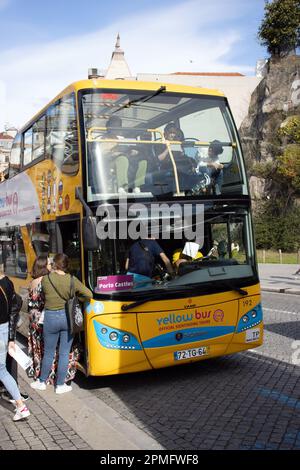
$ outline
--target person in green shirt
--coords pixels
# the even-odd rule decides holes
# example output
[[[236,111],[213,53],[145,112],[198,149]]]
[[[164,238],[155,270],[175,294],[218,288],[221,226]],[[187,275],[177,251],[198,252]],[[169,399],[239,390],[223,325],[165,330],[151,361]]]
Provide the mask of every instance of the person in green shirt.
[[[46,390],[46,382],[53,360],[58,342],[59,340],[59,348],[57,374],[56,389],[56,393],[60,394],[68,392],[72,390],[71,386],[65,383],[69,359],[69,354],[72,346],[73,338],[69,331],[65,307],[65,303],[70,297],[71,276],[68,272],[69,260],[66,254],[60,253],[55,256],[53,262],[53,268],[51,274],[42,278],[42,286],[45,298],[45,305],[44,326],[43,330],[44,338],[44,356],[42,361],[41,374],[39,379],[31,383],[31,387],[35,389],[42,390]],[[85,301],[92,298],[92,292],[74,276],[74,282],[75,292],[80,300]]]

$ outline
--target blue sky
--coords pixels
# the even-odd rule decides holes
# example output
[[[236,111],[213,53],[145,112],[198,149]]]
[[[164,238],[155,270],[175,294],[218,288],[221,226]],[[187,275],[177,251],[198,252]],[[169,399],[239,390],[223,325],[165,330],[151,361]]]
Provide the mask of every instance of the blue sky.
[[[178,71],[213,72],[238,72],[253,76],[257,59],[268,57],[266,51],[258,44],[257,31],[264,14],[264,0],[56,0],[0,0],[0,37],[1,51],[0,74],[0,130],[6,121],[13,125],[20,126],[68,84],[78,79],[85,78],[89,67],[108,68],[118,31],[121,37],[121,45],[132,73],[169,73]]]

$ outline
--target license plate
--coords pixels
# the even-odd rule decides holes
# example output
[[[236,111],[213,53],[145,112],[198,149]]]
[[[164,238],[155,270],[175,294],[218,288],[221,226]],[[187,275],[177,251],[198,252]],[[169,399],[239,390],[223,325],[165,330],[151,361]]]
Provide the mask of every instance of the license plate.
[[[246,332],[246,339],[245,337],[246,343],[258,341],[260,337],[260,329],[258,328],[254,329],[251,329],[247,331]]]
[[[177,360],[182,360],[189,359],[205,355],[209,354],[208,353],[208,347],[204,346],[205,347],[202,347],[190,349],[179,351],[174,352],[174,359]]]

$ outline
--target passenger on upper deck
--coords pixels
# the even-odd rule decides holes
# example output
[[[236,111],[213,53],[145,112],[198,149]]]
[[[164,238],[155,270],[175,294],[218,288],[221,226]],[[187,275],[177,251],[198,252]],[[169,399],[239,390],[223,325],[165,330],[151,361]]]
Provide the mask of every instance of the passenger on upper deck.
[[[180,146],[180,150],[176,149],[172,142],[173,141],[182,143],[185,138],[181,129],[177,127],[174,122],[170,122],[164,129],[164,136],[166,140],[171,142],[170,147],[176,166],[179,180],[180,189],[184,191],[190,192],[191,188],[196,188],[195,195],[201,188],[199,184],[199,176],[196,170],[197,166],[197,162],[194,156],[188,155],[184,147]],[[159,162],[159,169],[173,174],[173,167],[168,146],[162,144],[158,149],[157,154],[157,158]],[[162,146],[164,150],[160,150]]]
[[[208,150],[208,158],[200,162],[198,166],[198,170],[201,171],[201,169],[206,168],[207,173],[208,173],[212,180],[215,192],[217,195],[221,194],[221,190],[223,182],[223,170],[224,166],[219,160],[219,155],[223,153],[223,148],[221,142],[217,140],[215,140],[210,143]]]
[[[176,126],[174,122],[171,122],[165,126],[164,131],[164,136],[166,140],[171,141],[178,141],[182,142],[184,139],[184,135],[182,131]],[[160,169],[169,169],[171,164],[170,155],[168,147],[165,147],[163,151],[161,151],[157,156],[159,161],[159,165]],[[182,152],[172,151],[174,158],[179,157],[183,157]]]
[[[179,175],[193,174],[195,169],[194,160],[185,155],[182,148],[178,149],[177,150],[172,143],[170,148],[176,165],[177,171]],[[168,146],[162,144],[163,149],[162,151],[160,145],[157,150],[157,155],[159,167],[160,170],[173,171],[173,167]],[[165,126],[164,131],[164,136],[165,140],[172,142],[182,142],[184,139],[184,135],[181,129],[176,126],[174,122],[171,122]]]
[[[139,151],[127,144],[116,144],[113,142],[106,142],[104,149],[104,156],[111,159],[116,175],[119,194],[126,193],[130,190],[134,192],[140,192],[140,186],[144,184],[147,167],[147,160],[141,157]],[[103,136],[104,139],[115,139],[120,140],[124,139],[124,132],[122,129],[122,119],[118,116],[112,115],[106,123],[107,131]]]

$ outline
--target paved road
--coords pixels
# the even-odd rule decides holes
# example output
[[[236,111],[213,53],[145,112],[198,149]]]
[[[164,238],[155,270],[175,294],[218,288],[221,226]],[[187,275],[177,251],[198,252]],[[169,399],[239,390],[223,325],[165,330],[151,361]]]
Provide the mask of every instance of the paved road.
[[[109,377],[86,378],[78,373],[72,392],[64,396],[57,396],[50,387],[45,393],[31,390],[24,373],[20,370],[20,380],[23,391],[30,392],[31,398],[29,404],[33,416],[21,423],[12,423],[12,406],[0,401],[0,449],[166,449],[170,450],[231,449],[300,449],[300,295],[263,292],[263,301],[265,324],[265,342],[261,348],[226,357],[204,361],[193,365],[173,367],[144,373]]]
[[[296,275],[294,274],[298,268],[298,266],[290,264],[259,264],[258,266],[260,279],[262,290],[274,292],[279,292],[300,295],[300,275]]]
[[[130,375],[101,378],[85,378],[78,376],[77,381],[81,388],[88,388],[92,395],[99,398],[127,420],[156,440],[164,449],[300,449],[300,321],[300,297],[295,295],[272,293],[263,293],[263,302],[265,317],[265,343],[261,348],[227,357],[209,360],[189,366],[177,367]]]

